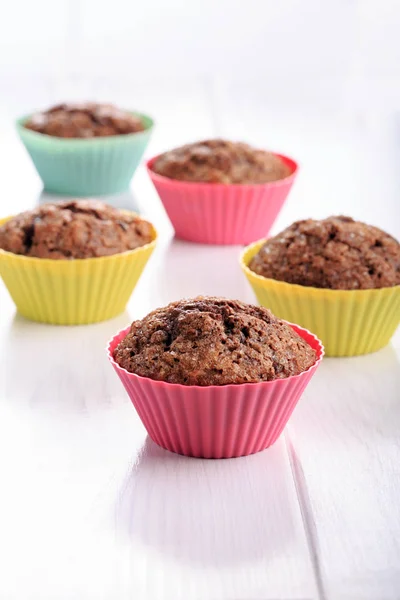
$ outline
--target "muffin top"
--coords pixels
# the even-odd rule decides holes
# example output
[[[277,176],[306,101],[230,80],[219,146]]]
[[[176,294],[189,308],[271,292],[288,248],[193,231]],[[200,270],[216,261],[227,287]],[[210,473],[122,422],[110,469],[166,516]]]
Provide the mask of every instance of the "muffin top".
[[[245,143],[233,142],[220,139],[215,139],[197,142],[177,148],[160,155],[155,161],[151,169],[156,173],[169,178],[183,181],[231,184],[260,184],[275,181],[286,177],[291,174],[291,169],[279,156],[266,151],[253,148]]]
[[[198,297],[190,300],[181,300],[152,312],[142,320],[133,322],[128,334],[117,347],[114,353],[115,361],[128,371],[141,376],[172,383],[203,386],[268,381],[296,375],[313,365],[316,359],[316,353],[289,325],[273,316],[269,310],[236,301],[213,297]]]
[[[74,200],[41,205],[33,210],[24,212],[5,222],[0,228],[0,249],[13,253],[32,257],[56,259],[83,259],[111,255],[131,250],[149,243],[154,238],[151,224],[141,219],[137,215],[119,210],[95,200]]]
[[[140,132],[144,130],[145,126],[140,118],[110,104],[84,103],[58,104],[43,112],[35,113],[23,126],[34,131],[52,136],[64,138],[88,138],[110,136]]]
[[[361,223],[345,216],[333,216],[320,221],[309,219],[296,222],[276,236],[266,241],[258,253],[254,256],[249,265],[250,269],[261,276],[300,285],[321,288],[348,290],[390,287],[400,284],[400,244],[392,237],[378,228]]]

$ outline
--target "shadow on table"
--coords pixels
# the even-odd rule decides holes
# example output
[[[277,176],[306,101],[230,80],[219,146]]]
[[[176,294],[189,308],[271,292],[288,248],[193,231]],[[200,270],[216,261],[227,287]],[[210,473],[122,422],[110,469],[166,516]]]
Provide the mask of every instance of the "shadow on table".
[[[94,198],[104,202],[116,208],[123,209],[140,213],[139,205],[137,199],[132,190],[128,190],[125,192],[113,195],[97,197]],[[39,195],[36,204],[40,205],[49,202],[59,202],[68,200],[75,197],[71,197],[53,194],[43,189]]]
[[[91,325],[68,326],[48,325],[29,321],[17,313],[11,322],[9,328],[5,333],[5,349],[3,363],[4,372],[7,373],[7,399],[15,401],[27,402],[48,412],[84,412],[95,405],[107,405],[123,393],[120,383],[107,359],[106,346],[111,337],[131,322],[129,312],[125,311],[114,319]]]
[[[160,553],[168,554],[183,561],[195,562],[207,566],[219,566],[258,560],[272,560],[283,553],[297,530],[295,521],[298,516],[294,512],[293,496],[294,492],[286,469],[280,442],[267,451],[246,458],[219,460],[192,459],[171,453],[160,448],[148,437],[140,455],[122,487],[115,509],[116,527],[119,532],[133,541],[138,539]]]

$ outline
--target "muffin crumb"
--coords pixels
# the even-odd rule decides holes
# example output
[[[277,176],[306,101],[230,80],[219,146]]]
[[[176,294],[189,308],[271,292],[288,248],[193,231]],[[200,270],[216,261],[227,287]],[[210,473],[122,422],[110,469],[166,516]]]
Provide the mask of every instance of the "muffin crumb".
[[[278,155],[262,150],[256,149],[244,143],[227,141],[220,139],[211,139],[189,144],[166,152],[157,157],[151,169],[158,174],[173,179],[181,181],[232,184],[261,184],[275,181],[288,177],[291,173],[291,169]]]
[[[88,138],[121,135],[139,132],[145,129],[141,118],[111,104],[83,103],[65,103],[54,106],[47,110],[33,115],[23,126],[33,131],[51,136],[65,138]]]
[[[400,244],[396,239],[378,228],[358,222],[347,216],[333,216],[320,221],[309,219],[296,222],[276,236],[268,240],[250,262],[249,267],[252,271],[264,277],[299,285],[321,288],[348,290],[380,288],[400,285]]]
[[[114,353],[115,361],[128,371],[140,376],[172,383],[201,386],[235,384],[275,380],[297,375],[312,366],[316,359],[316,353],[288,324],[278,319],[267,309],[250,305],[237,301],[214,297],[198,297],[193,299],[177,301],[152,312],[140,321],[134,321],[127,336],[119,343]]]
[[[151,224],[132,213],[119,210],[96,200],[69,200],[56,203],[48,203],[15,216],[0,226],[0,249],[13,253],[30,257],[57,259],[81,259],[112,255],[134,249],[151,242],[153,238],[153,230]]]

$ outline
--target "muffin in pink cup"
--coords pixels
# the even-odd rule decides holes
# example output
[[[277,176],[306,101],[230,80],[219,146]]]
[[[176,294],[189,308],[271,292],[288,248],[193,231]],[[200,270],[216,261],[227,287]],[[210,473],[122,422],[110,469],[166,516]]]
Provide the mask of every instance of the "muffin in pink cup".
[[[278,319],[266,309],[223,298],[199,297],[194,299],[178,301],[156,310],[117,334],[108,344],[108,358],[120,378],[148,433],[155,443],[172,452],[189,456],[209,458],[227,458],[250,455],[271,446],[279,437],[302,394],[322,359],[324,353],[323,346],[315,336],[306,330]]]
[[[298,165],[294,160],[282,155],[253,148],[245,144],[216,139],[189,144],[164,153],[149,160],[147,164],[148,173],[158,193],[178,238],[194,242],[221,245],[247,244],[267,235],[280,211],[292,186],[298,170]]]

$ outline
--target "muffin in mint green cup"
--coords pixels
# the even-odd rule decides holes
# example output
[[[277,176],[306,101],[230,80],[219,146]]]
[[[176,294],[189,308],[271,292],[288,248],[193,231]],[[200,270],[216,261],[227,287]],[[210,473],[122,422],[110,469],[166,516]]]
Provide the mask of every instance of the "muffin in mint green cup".
[[[18,133],[29,154],[46,190],[56,194],[72,196],[97,196],[114,194],[126,191],[149,141],[154,123],[148,115],[119,109],[110,105],[88,104],[65,104],[54,107],[45,112],[25,116],[17,120],[16,124]]]

